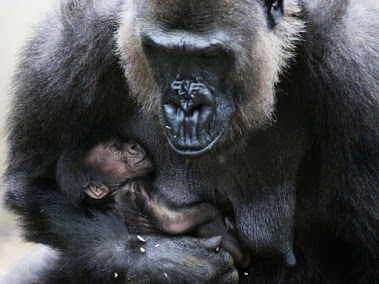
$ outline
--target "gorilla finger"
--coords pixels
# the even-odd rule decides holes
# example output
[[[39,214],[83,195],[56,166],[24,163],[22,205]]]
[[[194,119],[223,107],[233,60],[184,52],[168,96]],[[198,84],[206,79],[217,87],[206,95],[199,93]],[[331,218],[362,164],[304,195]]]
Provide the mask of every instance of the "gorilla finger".
[[[220,248],[222,241],[222,236],[216,236],[205,240],[203,240],[203,243],[204,247],[210,251],[216,251]]]

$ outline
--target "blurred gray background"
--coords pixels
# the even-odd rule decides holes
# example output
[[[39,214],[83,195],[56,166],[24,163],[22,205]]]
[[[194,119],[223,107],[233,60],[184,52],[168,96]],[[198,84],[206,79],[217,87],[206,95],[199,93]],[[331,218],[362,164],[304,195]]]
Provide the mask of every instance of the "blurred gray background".
[[[16,67],[17,57],[22,46],[26,39],[30,36],[32,26],[38,22],[48,10],[52,8],[57,0],[0,0],[0,37],[1,41],[0,48],[0,175],[4,169],[6,152],[5,137],[5,127],[4,122],[9,106],[10,81]],[[0,276],[8,271],[12,264],[18,260],[24,255],[33,249],[33,245],[22,242],[19,235],[19,231],[16,226],[16,222],[13,216],[3,210],[0,204]],[[379,4],[379,0],[375,0]]]

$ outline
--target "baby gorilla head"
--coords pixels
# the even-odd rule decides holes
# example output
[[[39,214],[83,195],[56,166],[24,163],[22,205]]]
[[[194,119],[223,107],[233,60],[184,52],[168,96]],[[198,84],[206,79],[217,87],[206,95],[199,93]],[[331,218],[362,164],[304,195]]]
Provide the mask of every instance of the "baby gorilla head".
[[[137,142],[122,142],[115,140],[100,143],[88,152],[84,159],[84,165],[91,173],[90,175],[95,178],[84,185],[84,191],[89,197],[97,200],[102,199],[115,191],[121,185],[130,179],[140,177],[146,175],[152,171],[153,167],[151,160],[147,156],[146,152]]]

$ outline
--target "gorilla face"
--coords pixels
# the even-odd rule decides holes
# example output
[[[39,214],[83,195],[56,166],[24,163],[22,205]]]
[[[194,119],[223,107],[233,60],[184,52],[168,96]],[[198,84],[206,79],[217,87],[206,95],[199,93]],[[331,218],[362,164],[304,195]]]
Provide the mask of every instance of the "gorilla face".
[[[292,41],[301,29],[301,25],[293,16],[297,10],[293,0],[289,0],[287,6],[288,13],[284,14],[283,1],[234,1],[196,0],[191,2],[176,0],[150,0],[130,1],[126,3],[121,26],[118,33],[118,49],[132,96],[150,113],[159,117],[171,147],[177,152],[183,155],[197,155],[208,151],[217,145],[249,130],[261,128],[271,122],[275,101],[274,88],[280,73],[291,55]]]
[[[155,77],[158,84],[161,99],[160,104],[162,121],[165,127],[165,132],[169,142],[173,149],[182,154],[197,154],[207,151],[224,136],[235,113],[235,102],[233,98],[234,86],[230,79],[230,73],[234,66],[233,53],[225,49],[227,37],[223,36],[212,36],[212,42],[204,40],[202,36],[198,37],[186,34],[180,35],[173,33],[163,33],[159,32],[144,33],[142,43],[143,49],[150,66],[154,69]]]

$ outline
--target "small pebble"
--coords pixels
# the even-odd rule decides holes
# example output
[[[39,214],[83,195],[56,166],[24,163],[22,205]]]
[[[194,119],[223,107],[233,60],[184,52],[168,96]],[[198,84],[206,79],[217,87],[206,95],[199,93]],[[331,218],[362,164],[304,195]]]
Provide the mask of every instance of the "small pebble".
[[[244,272],[244,275],[247,276],[248,276],[248,272]]]
[[[146,240],[139,235],[137,235],[137,239],[144,243],[146,243]]]
[[[118,278],[119,274],[118,276],[118,273],[114,273],[114,277],[115,279]]]
[[[173,127],[167,126],[165,126],[165,128],[171,130],[172,128]]]
[[[220,251],[220,247],[217,247],[216,250],[216,252],[219,252]]]
[[[160,245],[158,244],[156,244],[155,247],[156,248],[160,247]]]
[[[145,249],[141,247],[140,250],[143,254],[144,253],[147,251]]]
[[[167,273],[164,273],[164,275],[167,279],[168,277]]]

